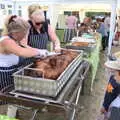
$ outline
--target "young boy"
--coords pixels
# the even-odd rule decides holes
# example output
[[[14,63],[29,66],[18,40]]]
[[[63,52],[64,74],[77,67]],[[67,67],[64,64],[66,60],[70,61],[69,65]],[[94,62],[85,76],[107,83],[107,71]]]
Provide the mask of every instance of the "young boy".
[[[104,98],[103,105],[103,107],[101,109],[101,113],[105,114],[105,118],[106,117],[110,104],[116,99],[114,98],[118,98],[117,97],[120,93],[120,61],[114,60],[116,61],[107,61],[105,64],[105,66],[109,69],[111,69],[114,73],[110,78],[108,83]]]

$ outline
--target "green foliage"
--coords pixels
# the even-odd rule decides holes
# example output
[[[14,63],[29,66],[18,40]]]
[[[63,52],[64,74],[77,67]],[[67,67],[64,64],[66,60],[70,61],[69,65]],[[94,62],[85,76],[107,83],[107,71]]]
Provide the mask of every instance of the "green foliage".
[[[97,43],[97,45],[95,49],[91,54],[90,57],[84,59],[90,62],[88,63],[91,63],[91,74],[92,78],[91,82],[93,85],[96,75],[96,74],[98,67],[100,58],[99,57],[101,45],[101,35],[100,37],[97,41],[96,39]]]
[[[19,120],[14,118],[9,118],[8,116],[4,115],[0,115],[0,120]]]
[[[63,42],[64,40],[64,29],[60,29],[62,30],[56,30],[56,33],[58,37],[60,40],[60,42]]]
[[[88,17],[97,16],[105,16],[106,12],[86,12],[86,16]]]

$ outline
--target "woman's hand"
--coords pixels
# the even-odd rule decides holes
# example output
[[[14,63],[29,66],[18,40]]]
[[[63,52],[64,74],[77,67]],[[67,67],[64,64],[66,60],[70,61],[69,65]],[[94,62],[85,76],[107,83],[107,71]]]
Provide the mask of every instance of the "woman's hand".
[[[48,26],[48,33],[50,38],[53,43],[54,47],[54,51],[56,52],[60,52],[61,51],[60,42],[60,41],[55,32],[53,28],[49,25]]]
[[[102,115],[103,114],[107,112],[103,106],[100,111]]]
[[[49,51],[45,49],[39,49],[38,52],[38,56],[35,57],[43,58],[47,57],[49,53]]]

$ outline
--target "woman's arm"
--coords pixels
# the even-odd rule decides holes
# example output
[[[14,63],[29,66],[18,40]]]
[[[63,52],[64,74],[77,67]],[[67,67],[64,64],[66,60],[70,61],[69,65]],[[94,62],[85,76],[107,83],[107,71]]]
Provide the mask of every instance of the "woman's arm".
[[[3,50],[8,53],[11,53],[19,56],[26,57],[31,57],[35,56],[39,54],[38,49],[29,47],[25,47],[25,48],[20,46],[14,41],[10,39],[6,39],[1,42],[1,46],[3,46]]]
[[[54,44],[54,48],[55,50],[60,49],[60,42],[53,28],[49,25],[48,26],[48,33],[51,40]]]
[[[26,46],[27,46],[27,39],[25,38],[23,38],[20,42],[21,45]]]

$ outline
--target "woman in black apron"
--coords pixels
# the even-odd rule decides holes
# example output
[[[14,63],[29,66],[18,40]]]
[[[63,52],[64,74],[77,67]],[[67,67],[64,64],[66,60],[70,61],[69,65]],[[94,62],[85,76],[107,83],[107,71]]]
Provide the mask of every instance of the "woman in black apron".
[[[43,11],[39,9],[38,11],[38,9],[36,10],[29,16],[30,18],[30,20],[28,21],[31,26],[28,37],[28,45],[35,48],[43,49],[47,49],[47,44],[48,46],[49,39],[53,42],[54,46],[54,50],[59,51],[60,51],[60,43],[58,38],[55,33],[51,27],[45,19],[45,17]],[[28,61],[30,62],[29,59]]]
[[[45,49],[47,49],[47,46],[49,41],[48,34],[46,30],[48,29],[47,26],[48,28],[47,23],[42,23],[43,27],[42,28],[41,33],[38,33],[34,27],[31,21],[29,21],[29,22],[31,26],[28,37],[28,45],[34,48]],[[27,58],[25,64],[25,65],[29,64],[35,60],[32,58]]]
[[[28,37],[28,45],[29,45],[35,48],[43,49],[47,49],[47,45],[49,40],[48,33],[48,26],[47,22],[35,23],[39,26],[40,24],[42,26],[40,32],[40,33],[37,31],[33,25],[32,21],[29,21],[29,22],[31,26]]]

